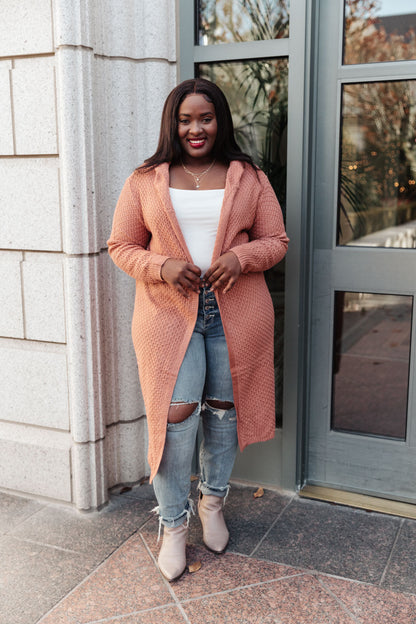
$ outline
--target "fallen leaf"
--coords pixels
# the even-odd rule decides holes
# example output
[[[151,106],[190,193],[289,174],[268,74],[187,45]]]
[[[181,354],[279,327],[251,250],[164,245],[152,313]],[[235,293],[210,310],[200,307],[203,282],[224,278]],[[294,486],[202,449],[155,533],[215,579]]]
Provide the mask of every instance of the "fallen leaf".
[[[200,478],[196,475],[192,475],[191,478],[191,482],[197,481]]]
[[[188,566],[189,573],[193,573],[198,571],[201,567],[202,566],[201,561],[196,561]]]
[[[263,497],[264,493],[264,489],[261,487],[259,487],[257,491],[253,494],[254,498],[258,498]]]

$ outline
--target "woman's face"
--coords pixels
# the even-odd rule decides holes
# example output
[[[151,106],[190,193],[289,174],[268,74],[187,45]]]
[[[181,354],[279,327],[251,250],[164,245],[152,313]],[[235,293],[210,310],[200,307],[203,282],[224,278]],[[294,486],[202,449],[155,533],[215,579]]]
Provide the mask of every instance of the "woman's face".
[[[179,108],[178,115],[178,135],[182,150],[184,159],[188,161],[196,159],[200,162],[209,161],[212,150],[214,146],[217,134],[217,120],[213,103],[207,101],[202,94],[190,94],[184,99]]]

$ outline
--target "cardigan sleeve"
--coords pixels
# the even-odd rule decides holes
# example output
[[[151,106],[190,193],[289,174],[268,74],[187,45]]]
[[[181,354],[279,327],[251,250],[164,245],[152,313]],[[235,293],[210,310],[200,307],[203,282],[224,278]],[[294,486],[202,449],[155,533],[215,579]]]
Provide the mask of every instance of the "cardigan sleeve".
[[[147,230],[144,221],[139,197],[132,192],[131,185],[131,175],[125,183],[116,206],[110,238],[107,242],[109,254],[115,264],[134,279],[149,282],[158,282],[162,281],[160,273],[162,265],[169,257],[149,251],[147,247],[152,234]]]
[[[281,208],[273,189],[267,177],[263,172],[259,171],[261,190],[258,197],[254,222],[249,232],[249,242],[238,245],[229,249],[236,255],[239,260],[243,273],[265,271],[278,263],[286,254],[289,240],[286,234]]]

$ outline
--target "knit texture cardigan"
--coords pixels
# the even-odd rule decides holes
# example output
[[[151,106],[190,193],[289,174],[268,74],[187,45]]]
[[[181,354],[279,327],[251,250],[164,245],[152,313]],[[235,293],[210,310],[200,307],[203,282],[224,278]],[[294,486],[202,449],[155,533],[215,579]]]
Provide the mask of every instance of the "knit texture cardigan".
[[[157,472],[164,450],[168,412],[176,379],[196,322],[198,307],[198,294],[193,292],[187,299],[161,278],[161,266],[169,258],[192,260],[176,218],[169,192],[169,164],[165,163],[147,172],[137,170],[126,180],[116,207],[108,248],[110,256],[117,266],[136,280],[136,294],[132,325],[132,334],[148,423],[149,437],[148,459],[151,470],[150,482]],[[215,292],[219,307],[228,348],[236,410],[239,445],[242,451],[248,444],[273,438],[275,426],[274,339],[274,310],[263,272],[278,263],[286,253],[288,242],[279,203],[265,174],[242,162],[232,161],[228,169],[224,197],[212,260],[231,250],[235,253],[241,265],[242,273],[232,289],[224,295],[220,289]]]

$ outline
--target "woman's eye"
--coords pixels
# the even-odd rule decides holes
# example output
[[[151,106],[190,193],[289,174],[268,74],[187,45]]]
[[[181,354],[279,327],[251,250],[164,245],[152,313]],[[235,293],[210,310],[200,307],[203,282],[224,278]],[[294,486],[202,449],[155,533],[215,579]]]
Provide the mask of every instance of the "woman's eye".
[[[189,120],[185,119],[180,119],[179,122],[181,124],[185,124],[189,122]]]
[[[212,118],[205,118],[203,121],[206,123],[210,123],[212,120]]]

